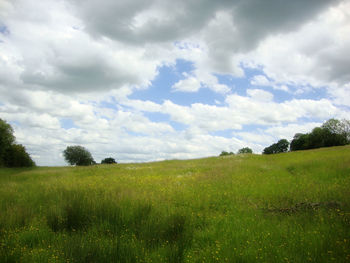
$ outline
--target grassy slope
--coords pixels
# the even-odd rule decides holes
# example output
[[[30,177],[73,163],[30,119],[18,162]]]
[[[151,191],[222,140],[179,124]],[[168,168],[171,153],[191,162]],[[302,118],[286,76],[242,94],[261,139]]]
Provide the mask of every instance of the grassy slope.
[[[268,156],[244,155],[183,161],[169,161],[140,164],[101,165],[92,167],[76,167],[20,169],[0,169],[0,262],[308,262],[348,262],[350,258],[350,147],[338,147]]]

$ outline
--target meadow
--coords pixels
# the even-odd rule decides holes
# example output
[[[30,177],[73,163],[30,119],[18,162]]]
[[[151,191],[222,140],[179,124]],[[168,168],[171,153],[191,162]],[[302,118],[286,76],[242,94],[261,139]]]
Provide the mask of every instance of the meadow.
[[[346,146],[270,155],[247,154],[190,160],[175,160],[136,164],[98,165],[86,167],[41,167],[21,169],[0,169],[0,262],[218,262],[350,262],[350,147]]]

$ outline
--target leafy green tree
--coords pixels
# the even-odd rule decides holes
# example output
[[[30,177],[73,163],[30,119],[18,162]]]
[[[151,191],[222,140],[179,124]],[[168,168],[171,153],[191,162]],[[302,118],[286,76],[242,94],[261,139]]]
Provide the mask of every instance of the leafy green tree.
[[[244,148],[239,149],[237,153],[238,154],[252,154],[253,153],[252,149],[248,147],[244,147]]]
[[[94,164],[95,162],[90,152],[85,148],[81,146],[68,146],[63,152],[64,157],[65,159],[70,165],[85,166]]]
[[[100,164],[116,164],[117,163],[114,158],[110,157],[106,158],[100,162],[102,163]]]
[[[278,153],[280,153],[287,152],[289,148],[290,143],[289,142],[289,141],[285,139],[282,139],[278,141],[277,144],[277,149]]]
[[[332,133],[337,134],[337,133],[340,134],[341,132],[341,128],[340,121],[336,119],[329,119],[323,124],[322,124],[321,128],[324,129],[325,129]]]
[[[338,143],[349,144],[350,142],[350,121],[345,119],[341,120],[334,119],[330,119],[324,123],[321,127],[321,128],[329,131],[334,137],[335,134],[337,138],[334,142],[334,143]]]
[[[15,137],[13,134],[14,132],[12,127],[5,121],[1,119],[0,120],[0,167],[3,166],[5,166],[5,158],[6,152],[15,141]]]
[[[5,163],[7,167],[29,167],[36,166],[34,162],[26,151],[25,147],[23,145],[19,144],[13,144],[6,150]]]
[[[295,133],[293,140],[291,141],[290,148],[291,151],[303,150],[308,149],[309,145],[309,134],[307,134],[297,133],[296,135]]]
[[[347,144],[350,144],[350,120],[342,119],[340,124],[342,133],[345,134],[347,142]]]
[[[289,143],[288,140],[284,139],[282,139],[275,143],[273,144],[268,147],[267,147],[263,150],[263,154],[273,154],[287,152],[289,147]]]
[[[13,167],[28,167],[35,166],[34,162],[26,151],[24,146],[19,144],[15,144],[15,138],[13,129],[10,124],[0,118],[0,166]]]

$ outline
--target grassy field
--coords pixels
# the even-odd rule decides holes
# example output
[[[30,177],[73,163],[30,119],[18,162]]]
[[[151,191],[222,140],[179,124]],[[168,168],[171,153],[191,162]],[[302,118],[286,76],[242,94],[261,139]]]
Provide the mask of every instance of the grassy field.
[[[22,169],[0,169],[0,262],[197,262],[350,262],[350,146],[272,155],[240,155],[181,161],[176,160],[141,164],[100,165],[88,167],[66,167]]]

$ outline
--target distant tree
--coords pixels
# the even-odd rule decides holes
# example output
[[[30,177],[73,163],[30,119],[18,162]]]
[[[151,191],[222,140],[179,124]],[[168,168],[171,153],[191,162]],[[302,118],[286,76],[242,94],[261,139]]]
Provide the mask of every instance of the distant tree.
[[[321,128],[324,129],[328,130],[331,133],[337,134],[341,134],[342,133],[341,128],[340,121],[336,119],[329,119],[323,124],[322,124]]]
[[[117,163],[114,158],[110,157],[109,158],[105,158],[105,159],[101,161],[101,164],[116,164]]]
[[[5,166],[5,158],[6,152],[14,142],[15,141],[15,137],[13,134],[13,128],[5,121],[1,119],[0,120],[0,167],[3,166]]]
[[[25,147],[23,145],[19,144],[13,144],[6,150],[5,163],[7,167],[29,167],[36,166],[34,162],[26,151]]]
[[[335,134],[337,137],[336,143],[350,144],[350,121],[345,119],[340,120],[334,119],[330,119],[324,123],[320,128],[325,129],[329,131],[333,136],[333,138]]]
[[[15,138],[13,129],[10,124],[0,118],[0,166],[11,167],[26,167],[35,166],[34,162],[26,151],[24,146],[19,144],[15,144]]]
[[[287,152],[289,148],[290,143],[289,142],[289,141],[285,139],[282,139],[278,141],[277,144],[277,149],[279,153]]]
[[[220,155],[218,156],[223,156],[234,155],[234,153],[232,152],[222,151]]]
[[[290,147],[291,151],[310,149],[325,147],[338,146],[345,145],[350,143],[350,121],[344,119],[340,121],[335,119],[330,119],[324,123],[321,127],[315,127],[310,133],[304,134],[295,134]]]
[[[347,142],[347,144],[350,144],[350,120],[342,119],[340,124],[342,133],[345,134]]]
[[[297,133],[296,135],[295,133],[293,140],[291,141],[290,148],[291,151],[303,150],[308,149],[309,145],[309,134],[307,134]]]
[[[275,143],[273,144],[268,147],[267,147],[263,150],[263,154],[273,154],[287,152],[289,147],[289,143],[286,139],[282,139]]]
[[[239,149],[237,153],[238,154],[249,154],[253,153],[252,149],[248,147],[244,147],[244,148]]]
[[[88,150],[81,146],[68,146],[63,152],[63,154],[65,159],[70,165],[85,166],[94,164],[95,162],[91,154]]]

